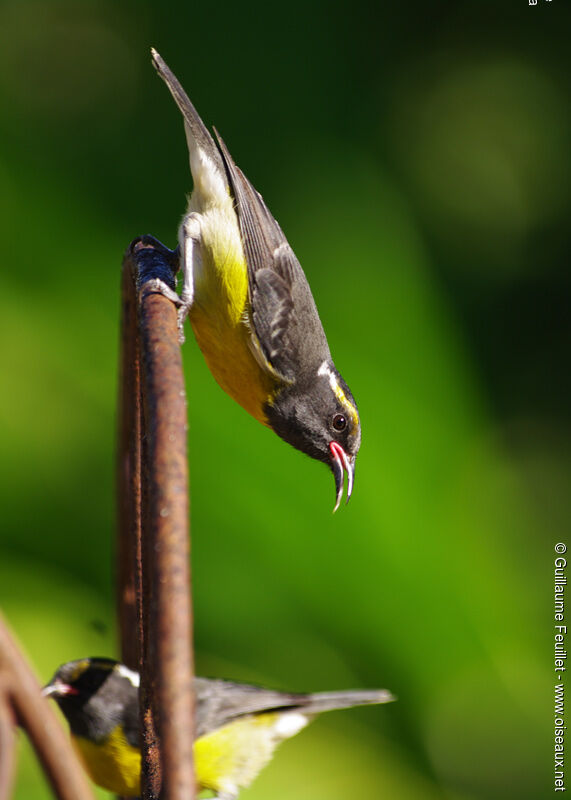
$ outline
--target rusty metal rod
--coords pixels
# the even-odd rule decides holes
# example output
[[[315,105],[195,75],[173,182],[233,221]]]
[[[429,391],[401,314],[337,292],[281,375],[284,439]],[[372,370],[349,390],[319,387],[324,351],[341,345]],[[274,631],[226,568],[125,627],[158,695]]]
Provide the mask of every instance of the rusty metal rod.
[[[41,688],[25,658],[20,651],[1,616],[0,617],[0,670],[4,695],[9,695],[15,719],[28,735],[56,796],[62,800],[94,800],[84,772],[72,748],[69,738],[48,703],[41,695]]]
[[[121,294],[121,343],[119,375],[118,426],[117,501],[118,521],[117,552],[116,556],[118,616],[122,661],[132,669],[138,669],[140,657],[138,643],[141,638],[140,621],[137,606],[137,598],[141,590],[137,583],[140,577],[141,505],[141,449],[142,443],[141,422],[140,371],[140,355],[136,284],[133,273],[133,264],[128,251],[123,262]]]
[[[143,763],[143,798],[161,796],[162,800],[188,800],[195,797],[192,751],[193,733],[193,673],[189,543],[188,465],[186,442],[187,417],[184,385],[175,306],[156,290],[156,277],[172,287],[177,256],[150,236],[135,240],[128,250],[124,264],[123,379],[120,433],[120,491],[129,493],[128,503],[120,496],[120,574],[119,607],[126,625],[130,625],[128,605],[131,586],[139,596],[138,648],[142,681],[141,686]],[[136,288],[137,327],[130,318]],[[124,644],[125,652],[132,653],[132,646]]]
[[[154,538],[151,534],[151,514],[149,506],[149,443],[147,429],[147,416],[145,410],[144,383],[140,387],[139,409],[140,414],[141,448],[141,529],[136,551],[137,567],[137,604],[139,628],[139,668],[141,676],[140,705],[143,756],[142,771],[142,800],[155,800],[159,795],[162,785],[162,762],[158,730],[160,706],[157,694],[156,675],[159,668],[154,621],[154,616],[151,609],[152,601],[155,596],[156,574],[151,565],[154,559]]]
[[[128,249],[123,261],[121,288],[121,316],[118,417],[117,490],[117,540],[116,551],[117,607],[122,661],[132,669],[140,670],[143,659],[142,572],[141,551],[142,501],[142,418],[140,372],[140,348],[135,267]],[[148,777],[151,760],[158,772],[159,762],[153,719],[145,720],[145,715],[141,712],[141,744],[143,751],[144,784],[160,790],[160,771],[156,782]],[[145,687],[141,692],[141,698],[150,706]]]
[[[15,729],[16,721],[12,705],[10,691],[10,679],[5,672],[0,671],[0,800],[7,800],[11,797],[15,764]]]

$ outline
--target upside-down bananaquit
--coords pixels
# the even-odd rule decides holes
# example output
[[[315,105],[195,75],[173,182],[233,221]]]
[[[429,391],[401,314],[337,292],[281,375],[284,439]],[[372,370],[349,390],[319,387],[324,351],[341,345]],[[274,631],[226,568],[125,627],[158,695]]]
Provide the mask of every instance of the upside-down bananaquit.
[[[193,184],[187,211],[179,228],[179,253],[183,284],[180,298],[165,286],[165,290],[179,306],[180,324],[188,313],[193,331],[212,374],[221,387],[248,412],[294,447],[327,464],[333,471],[336,487],[336,511],[342,498],[345,471],[347,475],[347,502],[352,493],[355,462],[361,439],[359,414],[353,396],[334,364],[310,288],[300,264],[281,229],[256,190],[235,163],[216,130],[216,143],[180,84],[159,54],[153,49],[153,64],[167,85],[184,118]]]

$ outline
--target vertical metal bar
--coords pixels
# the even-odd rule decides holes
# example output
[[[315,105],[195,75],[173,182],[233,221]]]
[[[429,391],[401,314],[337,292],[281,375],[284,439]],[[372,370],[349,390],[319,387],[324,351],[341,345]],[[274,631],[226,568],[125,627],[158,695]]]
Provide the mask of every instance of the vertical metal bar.
[[[116,556],[117,572],[117,605],[122,661],[131,668],[141,671],[144,659],[144,637],[141,542],[142,536],[143,491],[142,468],[143,432],[141,385],[141,367],[136,266],[128,249],[123,262],[121,289],[121,317],[118,416],[117,505],[118,515]],[[150,796],[160,790],[160,770],[154,722],[149,713],[141,713],[142,784],[149,787]],[[150,692],[145,684],[141,689],[141,705],[150,710]]]
[[[153,562],[148,565],[154,574],[152,586],[154,596],[149,623],[149,636],[153,633],[156,652],[157,698],[160,711],[159,724],[163,766],[163,793],[165,800],[186,800],[194,795],[194,783],[192,743],[193,698],[192,685],[192,620],[190,612],[188,465],[186,438],[187,424],[186,401],[178,333],[176,308],[160,294],[146,294],[143,286],[141,306],[141,332],[144,372],[148,444],[150,540],[153,544]]]
[[[189,554],[188,464],[186,442],[187,420],[185,394],[175,306],[156,290],[156,277],[172,286],[173,254],[151,237],[142,237],[130,246],[123,269],[130,272],[132,284],[138,287],[139,356],[134,359],[140,364],[140,400],[142,415],[139,432],[140,495],[138,504],[142,537],[139,543],[139,584],[140,607],[139,652],[141,659],[142,744],[143,748],[143,797],[156,797],[160,791],[162,800],[188,800],[195,797],[192,751],[193,734],[192,649],[192,625]]]
[[[153,800],[160,795],[162,783],[162,760],[158,728],[160,705],[157,695],[156,676],[160,667],[156,644],[156,631],[155,616],[152,611],[156,580],[154,567],[154,538],[151,533],[151,512],[149,506],[149,443],[147,427],[147,415],[145,411],[145,383],[142,377],[140,401],[141,463],[140,469],[142,482],[141,501],[141,534],[137,542],[137,563],[140,671],[141,676],[140,701],[143,757],[142,770],[142,790],[143,800]],[[138,336],[140,332],[138,324]]]
[[[141,497],[141,447],[140,346],[138,330],[136,285],[131,260],[125,260],[123,265],[121,295],[121,346],[119,372],[117,494],[118,528],[116,562],[117,566],[117,598],[122,661],[132,669],[139,669],[139,657],[138,646],[140,617],[137,606],[138,583],[140,579]]]

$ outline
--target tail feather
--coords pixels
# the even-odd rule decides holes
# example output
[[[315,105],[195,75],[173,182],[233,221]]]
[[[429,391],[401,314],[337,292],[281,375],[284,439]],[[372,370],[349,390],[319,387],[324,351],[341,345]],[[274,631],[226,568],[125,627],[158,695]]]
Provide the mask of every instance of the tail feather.
[[[184,119],[190,158],[191,170],[195,181],[200,178],[200,173],[213,164],[224,183],[225,191],[227,187],[226,169],[218,147],[177,78],[157,51],[151,47],[152,60],[154,67],[169,89]]]
[[[364,705],[375,704],[381,704],[394,701],[397,698],[387,690],[346,690],[348,691],[323,692],[307,695],[307,701],[302,710],[309,713],[319,713],[331,710],[347,708]]]

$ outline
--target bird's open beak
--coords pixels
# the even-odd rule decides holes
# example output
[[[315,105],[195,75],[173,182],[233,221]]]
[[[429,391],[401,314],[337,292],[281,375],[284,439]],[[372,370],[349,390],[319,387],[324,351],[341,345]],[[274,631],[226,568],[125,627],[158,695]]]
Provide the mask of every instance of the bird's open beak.
[[[77,690],[68,684],[58,681],[54,681],[42,688],[42,695],[45,697],[54,696],[63,696],[73,694],[77,694]]]
[[[333,441],[329,445],[331,456],[331,463],[335,481],[336,491],[336,502],[333,513],[337,510],[340,504],[343,492],[344,484],[344,474],[347,473],[347,488],[346,503],[348,503],[352,493],[354,480],[355,460],[355,456],[348,456],[342,447],[337,442]]]

